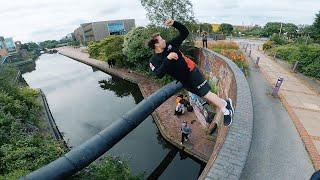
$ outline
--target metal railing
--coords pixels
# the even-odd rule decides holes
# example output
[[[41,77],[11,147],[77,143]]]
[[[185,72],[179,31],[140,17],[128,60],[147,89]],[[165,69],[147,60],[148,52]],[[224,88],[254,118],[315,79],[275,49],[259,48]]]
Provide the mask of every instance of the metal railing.
[[[142,122],[158,107],[165,101],[175,93],[183,87],[181,83],[172,82],[163,87],[141,102],[131,110],[123,116],[106,128],[82,144],[72,149],[72,150],[56,160],[41,168],[32,172],[26,176],[20,179],[34,179],[39,180],[60,179],[64,179],[71,176],[87,166],[92,162],[98,158],[110,149],[124,137],[134,129]]]

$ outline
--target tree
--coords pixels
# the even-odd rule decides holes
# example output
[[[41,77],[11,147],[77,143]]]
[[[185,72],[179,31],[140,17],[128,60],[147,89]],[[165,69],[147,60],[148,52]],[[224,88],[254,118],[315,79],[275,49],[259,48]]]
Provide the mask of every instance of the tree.
[[[39,45],[33,42],[28,42],[30,43],[25,43],[21,45],[21,49],[26,49],[28,51],[34,51],[39,49],[40,48]]]
[[[231,34],[233,30],[233,26],[231,24],[223,23],[220,25],[220,29],[223,34]]]
[[[276,33],[278,34],[280,32],[281,24],[280,22],[268,22],[264,27],[264,32],[266,36],[270,36]]]
[[[200,26],[200,31],[205,31],[209,33],[212,33],[213,32],[212,27],[212,25],[208,23],[201,23]]]
[[[257,36],[263,36],[264,31],[262,30],[264,29],[258,26],[256,26],[251,29],[244,32],[246,35]]]
[[[312,26],[313,27],[312,30],[313,31],[312,36],[315,40],[316,42],[320,43],[320,10],[317,15],[316,13],[316,15],[315,20]]]
[[[284,24],[283,29],[282,33],[283,31],[283,33],[287,33],[287,36],[291,38],[296,37],[298,35],[297,31],[298,33],[298,28],[295,24],[291,23],[286,23],[288,24]]]
[[[40,43],[40,47],[42,48],[53,49],[51,48],[56,48],[57,44],[59,44],[59,42],[55,40],[47,40],[45,41]]]
[[[170,0],[141,0],[141,5],[145,8],[147,12],[147,16],[153,25],[154,24],[159,25],[163,25],[165,19],[171,18],[171,19],[179,21],[183,23],[190,22],[194,22],[194,17],[193,8],[192,4],[190,0],[174,0],[176,1]]]

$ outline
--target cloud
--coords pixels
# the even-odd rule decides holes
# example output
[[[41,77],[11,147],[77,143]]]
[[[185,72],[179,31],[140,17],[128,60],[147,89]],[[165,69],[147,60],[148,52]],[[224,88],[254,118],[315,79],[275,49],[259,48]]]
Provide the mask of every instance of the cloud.
[[[20,40],[23,42],[33,41],[37,42],[49,39],[59,39],[71,32],[82,23],[95,21],[134,18],[137,26],[145,26],[149,22],[146,16],[146,12],[141,5],[139,0],[110,0],[106,1],[98,0],[83,1],[73,0],[14,0],[10,1],[0,0],[0,36],[10,37],[14,37],[14,40]],[[315,15],[320,9],[320,0],[283,0],[275,2],[270,0],[223,0],[190,0],[193,4],[195,15],[198,20],[202,22],[217,23],[227,22],[233,24],[258,24],[263,25],[267,22],[272,21],[276,21],[291,22],[297,24],[310,24],[313,22]]]

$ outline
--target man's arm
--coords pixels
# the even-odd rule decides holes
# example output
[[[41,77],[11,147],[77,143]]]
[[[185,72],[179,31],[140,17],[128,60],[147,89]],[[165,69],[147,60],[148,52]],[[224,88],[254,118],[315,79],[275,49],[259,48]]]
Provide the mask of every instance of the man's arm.
[[[166,74],[166,70],[169,62],[167,59],[164,59],[164,60],[160,66],[159,67],[155,67],[152,63],[152,59],[149,64],[149,65],[154,74],[159,78],[161,78]]]
[[[168,67],[169,61],[170,60],[176,60],[178,59],[178,55],[176,53],[172,52],[164,59],[163,60],[159,67],[155,67],[153,63],[153,61],[156,61],[155,57],[154,57],[150,60],[149,65],[151,69],[156,75],[158,78],[162,78],[166,73]]]
[[[176,47],[179,47],[182,43],[187,37],[189,35],[189,31],[188,30],[184,25],[176,21],[174,21],[172,25],[175,28],[179,31],[179,35],[168,42],[168,44],[170,44]]]

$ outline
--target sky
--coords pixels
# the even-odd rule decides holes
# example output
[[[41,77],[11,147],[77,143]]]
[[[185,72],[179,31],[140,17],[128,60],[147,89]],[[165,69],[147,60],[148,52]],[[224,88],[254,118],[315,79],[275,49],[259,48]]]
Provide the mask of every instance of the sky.
[[[9,37],[13,37],[15,41],[30,42],[38,42],[50,39],[54,39],[58,40],[78,27],[82,23],[97,21],[134,18],[136,22],[136,26],[146,26],[149,22],[146,16],[146,12],[141,5],[140,0],[86,0],[88,1],[73,0],[0,0],[0,36]],[[263,26],[265,23],[273,21],[300,24],[312,24],[316,15],[320,10],[320,0],[219,0],[191,0],[193,7],[195,17],[199,22],[216,23],[229,23],[235,25],[248,25],[257,24]]]

